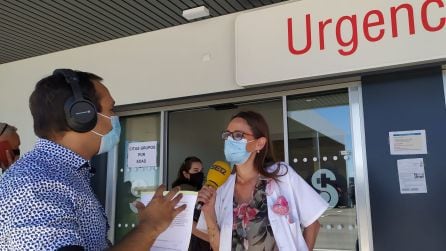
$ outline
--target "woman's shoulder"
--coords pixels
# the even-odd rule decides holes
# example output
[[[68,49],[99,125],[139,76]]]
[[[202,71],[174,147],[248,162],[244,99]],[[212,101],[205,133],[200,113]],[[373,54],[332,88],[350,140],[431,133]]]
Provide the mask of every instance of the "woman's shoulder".
[[[288,164],[286,162],[280,161],[281,162],[276,162],[272,164],[271,164],[267,167],[267,171],[270,173],[272,173],[277,172],[278,176],[283,176],[287,175],[290,171],[294,172],[293,168]]]
[[[287,180],[291,178],[296,178],[294,177],[299,176],[292,166],[291,167],[288,163],[281,161],[280,162],[276,162],[268,167],[267,170],[269,173],[273,173],[276,172],[277,174],[277,178],[279,181],[283,181]]]

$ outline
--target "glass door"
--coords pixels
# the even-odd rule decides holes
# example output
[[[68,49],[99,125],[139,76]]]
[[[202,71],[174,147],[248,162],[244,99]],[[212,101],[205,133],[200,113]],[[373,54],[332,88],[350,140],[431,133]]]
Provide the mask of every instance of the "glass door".
[[[141,192],[146,191],[154,191],[161,183],[160,150],[161,128],[161,115],[158,113],[139,116],[125,117],[121,119],[122,130],[120,142],[118,146],[116,193],[116,201],[114,223],[114,241],[115,243],[122,239],[137,223],[137,210],[133,204],[136,200],[140,200]]]
[[[167,139],[168,158],[167,163],[168,181],[169,187],[176,178],[180,167],[185,158],[189,156],[195,156],[202,160],[205,175],[212,163],[218,160],[225,160],[223,148],[224,143],[221,139],[221,132],[225,130],[230,118],[238,112],[250,110],[261,113],[265,118],[270,128],[270,133],[274,154],[277,160],[284,160],[283,115],[282,101],[278,99],[245,103],[239,103],[218,105],[199,109],[176,111],[169,112],[168,119],[168,141]]]
[[[287,114],[289,158],[290,165],[329,203],[330,207],[320,219],[321,227],[314,250],[356,250],[358,236],[357,231],[355,199],[355,170],[352,158],[352,141],[350,125],[350,117],[349,98],[347,90],[335,92],[287,97]]]

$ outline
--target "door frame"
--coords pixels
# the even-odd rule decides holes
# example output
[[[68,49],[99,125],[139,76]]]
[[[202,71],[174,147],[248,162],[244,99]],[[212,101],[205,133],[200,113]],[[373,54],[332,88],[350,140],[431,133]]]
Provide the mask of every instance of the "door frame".
[[[288,140],[287,111],[287,96],[312,93],[340,89],[348,88],[352,142],[352,152],[355,169],[355,188],[358,234],[360,250],[368,250],[373,251],[373,241],[368,178],[366,154],[363,108],[362,97],[362,90],[360,81],[352,81],[343,83],[305,88],[299,88],[263,93],[258,89],[258,93],[229,97],[225,94],[211,100],[203,96],[203,101],[197,101],[195,96],[188,104],[188,98],[184,98],[184,103],[178,104],[176,99],[171,105],[168,101],[159,103],[159,107],[153,107],[153,104],[148,104],[146,108],[141,108],[141,104],[135,105],[135,110],[127,105],[125,111],[119,111],[119,106],[117,115],[123,117],[137,115],[159,113],[161,114],[161,123],[160,148],[162,152],[160,154],[161,180],[165,183],[167,179],[167,172],[164,168],[164,163],[167,163],[167,143],[168,112],[173,111],[203,107],[217,104],[242,102],[278,98],[282,98],[284,134],[284,138]],[[108,160],[106,205],[106,212],[109,218],[110,229],[108,235],[110,240],[114,241],[114,235],[116,196],[116,185],[118,173],[117,166],[117,146],[115,149],[109,153]],[[288,141],[284,140],[284,147],[285,160],[289,163],[288,148]]]
[[[360,83],[356,86],[349,87],[349,97],[352,143],[352,153],[355,170],[355,193],[357,212],[357,219],[359,246],[360,250],[364,250],[373,251],[373,239],[371,215],[370,203],[368,171],[367,165],[365,137],[364,118],[362,94],[362,88]]]

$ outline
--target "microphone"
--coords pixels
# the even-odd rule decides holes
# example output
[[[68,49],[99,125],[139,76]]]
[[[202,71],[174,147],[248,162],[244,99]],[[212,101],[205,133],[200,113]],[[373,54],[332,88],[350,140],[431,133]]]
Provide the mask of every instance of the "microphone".
[[[230,165],[226,162],[222,161],[217,161],[213,163],[208,172],[207,177],[205,184],[205,186],[210,186],[216,189],[220,186],[226,182],[231,173],[231,169]],[[199,201],[196,206],[197,211],[198,210],[202,210],[201,209],[204,203],[200,201]]]

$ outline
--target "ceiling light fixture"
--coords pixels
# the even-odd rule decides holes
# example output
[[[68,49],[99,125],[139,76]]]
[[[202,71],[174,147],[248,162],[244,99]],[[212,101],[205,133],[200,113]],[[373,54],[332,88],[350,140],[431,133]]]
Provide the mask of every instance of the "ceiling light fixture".
[[[182,16],[186,19],[190,21],[191,20],[203,17],[209,16],[209,9],[204,6],[200,6],[195,8],[184,10],[183,11]]]

